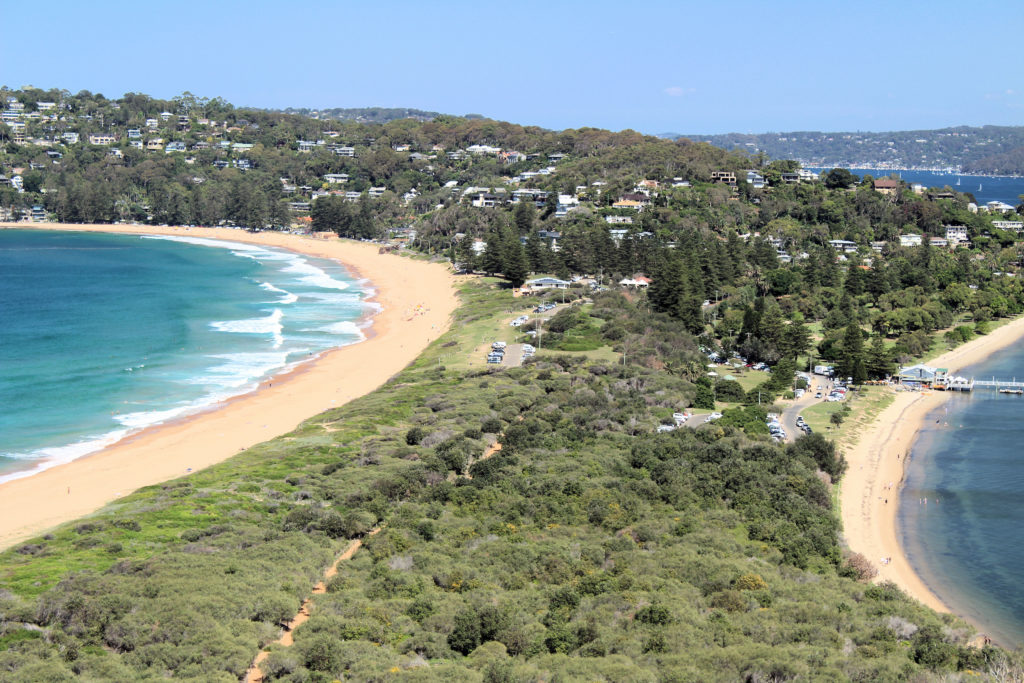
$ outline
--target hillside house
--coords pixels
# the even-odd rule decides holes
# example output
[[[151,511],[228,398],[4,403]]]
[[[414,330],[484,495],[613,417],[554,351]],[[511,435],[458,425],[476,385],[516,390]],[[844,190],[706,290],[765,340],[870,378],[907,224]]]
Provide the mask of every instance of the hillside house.
[[[913,233],[909,234],[900,235],[900,245],[904,247],[920,246],[922,243],[922,235]]]
[[[110,134],[95,134],[89,136],[89,143],[95,145],[107,145],[114,144],[117,140],[117,136]]]
[[[873,181],[873,188],[875,191],[888,196],[892,196],[898,192],[901,186],[901,182],[898,180],[887,178],[882,178]]]
[[[333,173],[329,174],[322,176],[325,181],[329,184],[343,184],[348,182],[349,178],[348,174],[338,174]]]

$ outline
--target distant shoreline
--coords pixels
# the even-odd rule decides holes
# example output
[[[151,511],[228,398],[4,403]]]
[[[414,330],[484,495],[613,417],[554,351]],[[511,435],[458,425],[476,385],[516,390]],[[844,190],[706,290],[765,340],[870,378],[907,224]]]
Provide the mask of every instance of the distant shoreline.
[[[920,431],[929,415],[949,398],[948,392],[901,392],[896,392],[895,400],[864,431],[853,446],[844,452],[849,467],[840,484],[840,507],[844,538],[851,551],[862,553],[878,571],[877,581],[892,581],[913,598],[938,611],[952,612],[949,606],[938,597],[912,567],[900,542],[897,525],[901,491],[909,456]],[[1018,317],[1005,325],[929,361],[928,365],[947,368],[954,372],[985,359],[993,352],[1012,344],[1024,337],[1024,317]],[[882,563],[880,558],[891,558],[888,563]],[[982,631],[983,625],[975,624]]]
[[[404,368],[447,329],[458,300],[449,266],[379,253],[379,245],[331,238],[324,239],[272,232],[257,233],[221,228],[1,223],[0,228],[189,236],[269,246],[339,261],[358,277],[368,279],[375,290],[374,300],[383,307],[362,342],[333,349],[263,382],[257,390],[231,399],[209,410],[145,429],[102,450],[33,475],[0,484],[0,550],[64,522],[77,519],[138,488],[176,478],[224,460],[249,447],[290,431],[307,419],[370,392]]]

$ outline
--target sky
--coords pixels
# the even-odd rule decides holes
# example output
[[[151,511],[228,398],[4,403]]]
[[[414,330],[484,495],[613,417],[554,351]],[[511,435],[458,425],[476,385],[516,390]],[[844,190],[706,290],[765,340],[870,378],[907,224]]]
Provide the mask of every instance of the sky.
[[[222,97],[235,105],[267,108],[408,107],[459,115],[470,114],[553,129],[588,127],[691,134],[929,129],[957,125],[1024,125],[1024,2],[987,0],[791,1],[561,1],[469,2],[377,0],[373,2],[185,0],[162,2],[0,0],[4,30],[0,85],[87,90],[114,98],[130,91],[168,99],[187,90],[200,97]]]

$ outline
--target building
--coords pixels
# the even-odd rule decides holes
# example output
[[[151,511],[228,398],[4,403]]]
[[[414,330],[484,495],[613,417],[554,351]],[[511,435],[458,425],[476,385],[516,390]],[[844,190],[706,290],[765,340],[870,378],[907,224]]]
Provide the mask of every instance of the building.
[[[905,247],[918,246],[922,244],[922,234],[912,234],[905,234],[900,236],[900,245]]]
[[[522,293],[532,293],[552,289],[566,289],[570,286],[569,282],[555,278],[545,277],[526,282],[521,289]]]
[[[117,137],[111,134],[95,134],[93,135],[89,135],[89,143],[95,145],[108,145],[113,144],[117,141]]]
[[[612,208],[619,209],[630,209],[640,212],[643,208],[643,204],[639,201],[628,199],[623,199],[612,204]]]
[[[347,174],[324,174],[323,179],[329,184],[343,184],[349,181],[349,177]]]
[[[370,187],[368,191],[368,196],[371,198],[378,198],[384,195],[387,189],[384,185],[379,187]]]
[[[724,183],[734,187],[736,186],[737,182],[735,173],[730,171],[711,171],[711,181],[717,183]]]
[[[336,155],[344,157],[355,157],[356,155],[355,148],[353,147],[336,145],[330,148]]]
[[[900,368],[897,377],[901,383],[909,383],[920,384],[923,386],[931,386],[937,382],[944,383],[948,370],[944,368],[938,368],[919,364],[917,365]]]
[[[1013,231],[1019,233],[1024,229],[1024,221],[1014,221],[994,220],[992,223],[992,227],[996,229]]]
[[[892,196],[898,192],[901,186],[901,181],[889,178],[882,178],[873,181],[873,188],[875,191],[888,196]]]
[[[151,151],[155,151],[162,150],[164,145],[164,140],[161,138],[154,138],[146,142],[145,149]]]
[[[966,226],[947,225],[945,228],[945,232],[946,240],[951,243],[957,243],[968,242],[969,240]]]
[[[829,244],[838,252],[843,253],[852,253],[856,252],[858,248],[855,241],[837,239],[835,240],[829,240]]]

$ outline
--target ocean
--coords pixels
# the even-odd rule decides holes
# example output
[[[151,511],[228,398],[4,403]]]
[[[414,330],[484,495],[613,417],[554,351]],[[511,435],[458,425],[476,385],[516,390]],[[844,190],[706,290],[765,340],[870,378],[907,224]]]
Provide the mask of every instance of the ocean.
[[[860,177],[868,173],[875,178],[887,177],[894,173],[908,183],[919,183],[927,187],[941,187],[948,186],[955,191],[972,194],[979,205],[992,201],[1001,201],[1016,207],[1021,201],[1019,196],[1024,194],[1024,177],[1012,176],[984,176],[913,170],[895,170],[851,168],[850,172]],[[830,170],[830,169],[814,168],[809,169],[815,171]]]
[[[898,514],[898,533],[912,566],[936,595],[956,612],[967,617],[1000,644],[1010,646],[1024,645],[1024,584],[1020,581],[1024,564],[1024,472],[1020,446],[1024,440],[1024,397],[978,388],[973,393],[951,395],[944,406],[929,416],[912,449]],[[1018,344],[997,352],[983,362],[957,373],[968,377],[1024,380],[1024,345]]]
[[[0,229],[0,423],[0,482],[16,478],[92,453],[138,430],[205,409],[256,387],[259,382],[331,348],[363,340],[361,328],[373,308],[369,284],[355,280],[340,264],[271,248],[187,237],[164,237]]]

